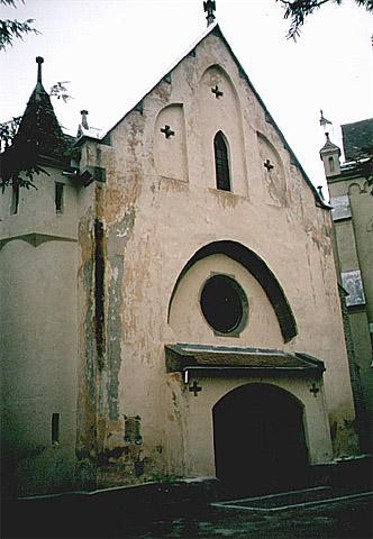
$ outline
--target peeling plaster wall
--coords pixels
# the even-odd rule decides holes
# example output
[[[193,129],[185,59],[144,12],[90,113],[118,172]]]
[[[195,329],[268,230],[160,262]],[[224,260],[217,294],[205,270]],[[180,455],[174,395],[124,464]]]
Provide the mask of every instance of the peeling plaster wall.
[[[318,207],[317,197],[240,67],[234,61],[224,41],[212,32],[116,125],[101,144],[89,138],[78,143],[80,174],[91,179],[84,186],[51,168],[49,177],[37,177],[39,191],[21,191],[18,215],[10,215],[11,190],[0,199],[0,209],[6,217],[0,224],[0,271],[2,353],[2,429],[9,478],[8,486],[21,493],[47,492],[71,487],[90,488],[136,483],[175,476],[215,475],[212,421],[212,408],[226,393],[245,383],[266,382],[285,389],[304,404],[305,429],[311,463],[320,463],[357,453],[352,397],[331,239],[331,218],[328,210]],[[310,354],[326,362],[324,381],[287,375],[280,376],[207,378],[198,379],[203,390],[195,398],[179,373],[166,373],[164,345],[180,342],[241,347],[263,347]],[[215,335],[202,314],[198,297],[206,279],[216,271],[236,277],[248,298],[248,322],[235,337]],[[175,293],[175,286],[184,267],[203,246],[223,240],[238,243],[257,255],[279,282],[295,318],[298,334],[285,345],[274,307],[262,286],[241,264],[220,253],[198,261],[183,276]],[[227,140],[232,192],[215,189],[214,135],[221,130]],[[64,212],[56,213],[53,188],[56,181],[64,184]],[[52,416],[59,413],[60,429],[58,444],[52,438]],[[315,397],[309,389],[316,380],[320,393]],[[167,124],[174,133],[167,138]]]
[[[98,472],[94,479],[101,485],[141,482],[160,475],[213,473],[212,438],[200,439],[215,400],[243,380],[209,381],[202,398],[187,397],[178,375],[165,373],[164,345],[182,340],[193,343],[230,344],[232,339],[214,335],[200,314],[196,302],[197,281],[214,268],[238,274],[252,291],[253,304],[248,326],[234,342],[234,346],[266,346],[311,354],[325,362],[325,408],[310,393],[307,384],[288,378],[276,382],[303,399],[307,408],[308,434],[313,463],[330,460],[332,455],[325,413],[326,407],[331,421],[335,456],[350,455],[356,451],[356,439],[353,428],[354,414],[330,233],[331,223],[329,211],[317,207],[315,196],[253,92],[223,43],[213,34],[197,46],[195,56],[188,56],[132,111],[109,133],[110,147],[99,156],[106,171],[107,183],[88,187],[85,206],[81,206],[80,237],[82,256],[80,272],[81,293],[82,368],[80,390],[79,446],[91,465],[98,465]],[[186,276],[172,307],[171,323],[167,323],[168,308],[174,286],[186,262],[203,246],[221,239],[242,243],[261,257],[279,281],[292,308],[298,327],[298,335],[288,344],[283,344],[277,321],[259,284],[232,261],[202,261],[192,274]],[[173,168],[173,175],[185,170],[178,179],[157,175],[155,165],[156,138],[165,134],[154,128],[162,110],[174,103],[183,105],[187,159]],[[103,224],[105,263],[105,344],[101,367],[94,347],[94,245],[92,222],[99,218]],[[237,192],[222,192],[214,189],[212,140],[219,123],[219,110],[221,106],[224,132],[233,134],[230,143],[230,157],[234,170],[233,186],[239,186]],[[281,180],[285,188],[280,202],[274,199],[263,162],[267,146],[281,165]],[[230,89],[228,104],[221,98],[218,102],[203,78],[218,57],[222,71],[214,69],[215,82],[224,86],[228,80]],[[242,128],[237,132],[236,115],[242,115]],[[267,145],[259,148],[258,132]],[[162,138],[162,153],[166,152],[166,141]],[[199,414],[190,407],[199,403]]]

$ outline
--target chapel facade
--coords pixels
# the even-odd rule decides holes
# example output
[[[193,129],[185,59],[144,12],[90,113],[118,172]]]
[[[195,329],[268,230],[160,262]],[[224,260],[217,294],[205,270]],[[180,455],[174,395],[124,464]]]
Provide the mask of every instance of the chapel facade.
[[[360,452],[354,427],[355,414],[331,234],[331,209],[318,194],[235,56],[217,23],[212,23],[197,44],[102,138],[88,128],[86,112],[76,140],[66,140],[54,124],[54,111],[42,84],[40,59],[37,85],[30,99],[13,150],[25,152],[21,134],[30,131],[38,142],[34,148],[42,170],[33,178],[38,190],[7,188],[1,199],[0,245],[2,310],[2,442],[3,474],[18,495],[144,483],[164,477],[196,478],[215,477],[224,482],[272,480]]]

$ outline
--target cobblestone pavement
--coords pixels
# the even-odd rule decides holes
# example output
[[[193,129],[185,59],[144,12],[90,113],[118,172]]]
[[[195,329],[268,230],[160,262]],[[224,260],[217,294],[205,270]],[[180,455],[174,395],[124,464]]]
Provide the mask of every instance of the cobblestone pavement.
[[[274,512],[260,512],[212,508],[201,513],[167,520],[155,520],[149,524],[139,523],[126,524],[122,530],[118,527],[118,537],[129,539],[169,539],[173,538],[194,539],[221,539],[225,538],[240,539],[363,539],[369,539],[373,538],[372,523],[372,497],[365,496],[361,498],[347,499],[316,506],[290,509]]]

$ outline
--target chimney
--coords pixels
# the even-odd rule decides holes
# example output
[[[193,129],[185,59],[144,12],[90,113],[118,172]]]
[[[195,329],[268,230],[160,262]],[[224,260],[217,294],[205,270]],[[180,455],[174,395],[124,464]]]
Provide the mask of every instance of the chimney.
[[[81,124],[83,127],[83,128],[88,130],[89,128],[87,117],[88,115],[88,111],[86,110],[82,110],[81,113],[82,119]]]

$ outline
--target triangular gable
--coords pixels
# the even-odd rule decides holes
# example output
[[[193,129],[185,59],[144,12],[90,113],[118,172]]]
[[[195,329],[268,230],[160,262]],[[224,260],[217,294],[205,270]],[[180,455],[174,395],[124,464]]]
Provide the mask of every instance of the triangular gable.
[[[324,209],[330,209],[330,207],[324,200],[308,176],[286,140],[283,134],[265,105],[259,94],[256,90],[223,34],[218,23],[214,23],[208,27],[204,33],[198,39],[163,75],[157,81],[129,111],[110,129],[101,140],[106,144],[110,134],[128,115],[134,111],[142,111],[141,103],[148,95],[152,93],[159,84],[170,75],[175,68],[188,56],[192,54],[195,48],[199,46],[202,41],[212,34],[220,38],[227,48],[241,75],[245,80],[261,106],[265,114],[266,121],[271,124],[276,131],[284,147],[289,153],[292,162],[300,171],[307,184],[310,188],[315,198],[316,203]]]

